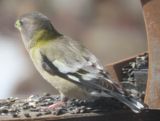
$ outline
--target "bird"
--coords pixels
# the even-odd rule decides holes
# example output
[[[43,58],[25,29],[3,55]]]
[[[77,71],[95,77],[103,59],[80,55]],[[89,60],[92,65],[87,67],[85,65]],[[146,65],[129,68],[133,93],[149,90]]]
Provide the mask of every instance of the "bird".
[[[97,99],[101,97],[111,97],[121,102],[130,108],[133,112],[138,113],[142,111],[146,107],[143,103],[132,97],[127,94],[124,90],[120,84],[112,80],[108,72],[104,70],[104,68],[95,55],[90,52],[81,42],[73,39],[61,33],[56,30],[48,17],[41,13],[36,11],[24,14],[17,19],[15,23],[15,27],[19,30],[24,44],[34,65],[43,78],[47,81],[56,89],[57,89],[60,94],[61,99],[61,103],[54,104],[50,107],[55,107],[62,104],[69,99],[72,98],[88,100],[92,100]]]

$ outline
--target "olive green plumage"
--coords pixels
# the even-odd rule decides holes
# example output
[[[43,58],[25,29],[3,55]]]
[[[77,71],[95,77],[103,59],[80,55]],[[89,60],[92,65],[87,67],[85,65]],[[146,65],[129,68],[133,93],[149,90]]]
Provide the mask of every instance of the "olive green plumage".
[[[55,30],[50,21],[47,17],[40,13],[36,12],[32,12],[22,16],[17,20],[15,24],[16,28],[21,32],[22,39],[29,54],[35,66],[39,72],[43,77],[45,79],[53,86],[58,90],[61,95],[62,99],[65,97],[70,98],[91,99],[95,99],[101,97],[108,97],[108,95],[113,97],[125,104],[129,107],[135,112],[139,112],[145,107],[138,101],[137,101],[131,97],[127,97],[124,92],[120,85],[110,79],[109,75],[104,70],[102,66],[94,55],[84,47],[81,43],[61,34]]]

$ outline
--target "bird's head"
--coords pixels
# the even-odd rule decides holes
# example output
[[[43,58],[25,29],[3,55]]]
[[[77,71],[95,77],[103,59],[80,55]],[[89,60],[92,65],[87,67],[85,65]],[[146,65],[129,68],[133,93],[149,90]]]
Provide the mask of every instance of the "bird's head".
[[[59,36],[60,34],[55,30],[50,21],[46,16],[38,12],[31,12],[33,13],[28,13],[21,16],[19,18],[15,23],[15,27],[19,30],[22,36],[23,40],[24,41],[31,41],[35,43],[35,41],[46,40]],[[26,42],[28,43],[30,42]]]

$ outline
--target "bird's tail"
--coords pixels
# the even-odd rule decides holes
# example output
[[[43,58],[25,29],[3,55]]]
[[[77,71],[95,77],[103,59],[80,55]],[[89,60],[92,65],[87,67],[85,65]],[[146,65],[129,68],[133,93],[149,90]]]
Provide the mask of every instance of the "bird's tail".
[[[116,99],[118,100],[130,108],[133,112],[138,113],[139,113],[144,109],[146,109],[146,105],[132,97],[128,97],[124,95],[122,95],[116,92],[113,92],[111,95]]]
[[[133,112],[138,113],[140,113],[142,110],[147,108],[147,106],[143,103],[130,96],[128,96],[127,92],[124,91],[119,85],[107,78],[105,80],[109,81],[107,82],[112,82],[112,84],[110,83],[113,89],[112,91],[108,90],[109,89],[104,89],[104,93],[105,91],[107,95],[108,94],[114,98],[121,102],[130,108]],[[107,96],[108,95],[104,96],[107,97]]]

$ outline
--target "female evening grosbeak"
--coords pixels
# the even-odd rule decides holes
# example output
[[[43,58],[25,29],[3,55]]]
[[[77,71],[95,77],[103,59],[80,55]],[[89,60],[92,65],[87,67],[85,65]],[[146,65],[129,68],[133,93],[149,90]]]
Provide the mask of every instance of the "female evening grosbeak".
[[[96,57],[79,42],[68,37],[56,31],[56,30],[52,25],[49,19],[44,15],[38,12],[32,12],[22,16],[16,21],[15,26],[20,32],[25,46],[36,68],[40,73],[43,77],[46,80],[54,87],[58,90],[61,96],[61,101],[64,102],[67,98],[71,98],[86,99],[86,100],[99,98],[100,97],[106,97],[110,96],[118,100],[128,106],[132,110],[137,113],[141,111],[141,110],[145,108],[143,104],[133,98],[128,96],[123,90],[120,85],[110,79],[108,73],[105,72],[103,68],[99,63]],[[54,108],[61,103],[52,105],[51,107]]]

